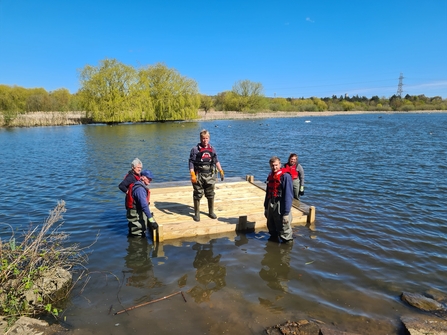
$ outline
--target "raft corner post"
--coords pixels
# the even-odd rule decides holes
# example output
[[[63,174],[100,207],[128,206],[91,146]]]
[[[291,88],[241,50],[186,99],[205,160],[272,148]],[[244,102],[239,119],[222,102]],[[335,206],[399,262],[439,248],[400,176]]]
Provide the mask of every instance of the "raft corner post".
[[[307,223],[309,224],[313,224],[315,222],[316,210],[315,206],[309,206],[309,211],[307,217]]]

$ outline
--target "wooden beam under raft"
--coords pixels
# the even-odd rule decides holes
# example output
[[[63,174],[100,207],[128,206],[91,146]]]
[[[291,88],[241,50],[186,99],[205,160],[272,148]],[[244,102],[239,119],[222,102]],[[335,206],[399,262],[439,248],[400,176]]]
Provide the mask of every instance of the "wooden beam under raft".
[[[208,217],[208,207],[207,200],[204,196],[200,203],[201,214],[199,223],[193,220],[194,209],[193,204],[193,189],[190,182],[158,183],[151,184],[151,203],[150,207],[159,226],[155,239],[160,242],[162,241],[197,236],[219,234],[219,233],[251,230],[266,229],[266,222],[263,205],[265,196],[265,183],[255,181],[253,176],[247,176],[245,181],[241,178],[228,178],[223,182],[216,182],[216,190],[214,211],[218,218],[212,219]],[[307,205],[294,199],[292,210],[293,219],[292,226],[299,225],[312,225],[315,220],[315,207]]]

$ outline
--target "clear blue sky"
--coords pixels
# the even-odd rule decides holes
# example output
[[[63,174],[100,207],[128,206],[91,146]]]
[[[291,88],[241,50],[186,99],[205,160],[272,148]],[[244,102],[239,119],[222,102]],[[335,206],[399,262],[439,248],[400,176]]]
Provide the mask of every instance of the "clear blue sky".
[[[271,97],[323,97],[335,95],[350,95],[390,97],[397,92],[400,73],[403,73],[403,94],[447,97],[447,0],[356,0],[276,0],[229,0],[135,1],[97,0],[0,0],[0,84],[16,85],[28,88],[42,87],[49,91],[64,87],[74,93],[80,88],[78,70],[88,64],[96,67],[101,59],[112,58],[136,68],[161,62],[196,81],[202,94],[213,95],[231,89],[235,82],[246,79],[262,83],[265,95]]]

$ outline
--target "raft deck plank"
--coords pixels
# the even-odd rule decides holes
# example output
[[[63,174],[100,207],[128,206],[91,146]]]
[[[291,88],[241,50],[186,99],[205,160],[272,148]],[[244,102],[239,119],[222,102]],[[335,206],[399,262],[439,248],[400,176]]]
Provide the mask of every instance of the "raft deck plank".
[[[162,241],[187,237],[217,234],[226,232],[262,229],[266,228],[263,204],[265,196],[265,184],[254,180],[247,177],[247,181],[240,178],[229,178],[222,182],[216,182],[215,199],[215,212],[217,219],[208,218],[208,208],[207,199],[203,197],[200,204],[201,214],[199,223],[193,220],[194,211],[193,202],[193,189],[190,183],[181,182],[175,183],[163,183],[151,185],[151,209],[159,226],[155,237],[157,241]],[[315,222],[315,210],[313,206],[308,206],[299,201],[294,200],[292,211],[292,225],[305,225]]]

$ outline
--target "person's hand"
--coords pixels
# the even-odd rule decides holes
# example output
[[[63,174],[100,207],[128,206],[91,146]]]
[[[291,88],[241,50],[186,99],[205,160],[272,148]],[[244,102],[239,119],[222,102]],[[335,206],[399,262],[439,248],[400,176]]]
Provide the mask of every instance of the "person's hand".
[[[158,229],[158,227],[159,227],[157,223],[153,217],[152,216],[149,220],[149,221],[151,224],[151,226],[153,230]]]
[[[304,186],[300,186],[299,195],[302,196],[304,195]]]
[[[191,181],[193,184],[197,183],[197,179],[196,175],[194,171],[190,171],[191,177]]]
[[[224,181],[224,171],[222,170],[218,171],[220,172],[221,180],[222,181]]]
[[[283,225],[285,225],[289,224],[289,216],[287,215],[288,216],[283,216]]]

